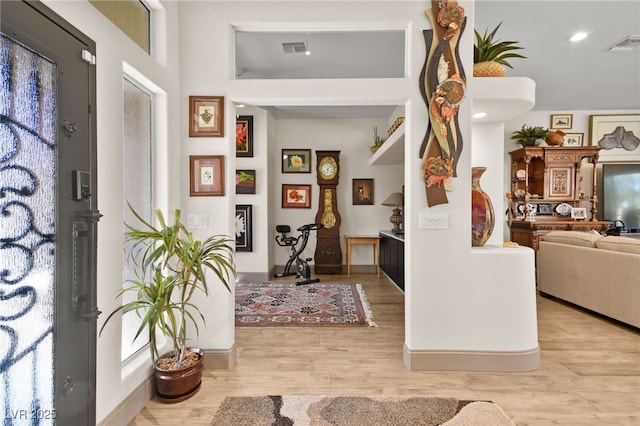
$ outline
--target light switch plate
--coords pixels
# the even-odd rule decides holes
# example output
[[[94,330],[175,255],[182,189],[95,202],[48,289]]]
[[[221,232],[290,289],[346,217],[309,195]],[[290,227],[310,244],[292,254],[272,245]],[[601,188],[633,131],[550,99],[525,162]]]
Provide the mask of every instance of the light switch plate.
[[[187,219],[187,227],[191,229],[208,229],[208,216],[205,214],[188,214]]]
[[[448,229],[448,215],[445,213],[440,214],[420,213],[419,218],[419,229]]]

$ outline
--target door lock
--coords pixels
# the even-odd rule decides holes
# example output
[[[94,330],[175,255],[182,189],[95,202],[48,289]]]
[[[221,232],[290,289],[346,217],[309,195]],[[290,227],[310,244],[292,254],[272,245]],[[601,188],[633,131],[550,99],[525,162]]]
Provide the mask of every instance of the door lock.
[[[76,170],[73,173],[73,199],[77,201],[85,200],[90,199],[92,195],[91,190],[91,177],[89,172]]]

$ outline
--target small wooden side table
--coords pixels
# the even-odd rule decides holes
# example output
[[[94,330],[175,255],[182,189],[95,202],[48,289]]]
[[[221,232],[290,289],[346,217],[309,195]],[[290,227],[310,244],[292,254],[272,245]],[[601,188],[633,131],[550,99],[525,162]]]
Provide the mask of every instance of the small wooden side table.
[[[351,264],[350,266],[351,259],[351,246],[357,244],[368,244],[374,246],[374,263],[375,271],[378,277],[380,277],[380,236],[370,236],[350,235],[345,236],[346,242],[346,252],[347,274],[349,278],[350,276]]]

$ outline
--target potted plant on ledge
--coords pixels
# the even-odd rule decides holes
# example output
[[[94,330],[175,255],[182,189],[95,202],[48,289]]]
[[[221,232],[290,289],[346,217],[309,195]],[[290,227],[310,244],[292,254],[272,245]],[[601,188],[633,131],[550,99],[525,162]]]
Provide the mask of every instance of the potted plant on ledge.
[[[189,398],[199,389],[202,375],[204,353],[201,349],[188,347],[187,326],[191,324],[197,336],[198,330],[197,317],[205,323],[205,318],[191,298],[197,292],[208,295],[207,273],[213,273],[230,292],[230,278],[235,277],[235,266],[233,258],[233,240],[224,235],[215,235],[202,240],[195,240],[182,222],[180,209],[175,211],[173,223],[167,223],[161,211],[156,209],[157,227],[144,220],[129,204],[129,208],[140,223],[140,228],[125,223],[127,229],[125,242],[128,254],[133,261],[136,278],[129,281],[130,285],[119,292],[118,297],[128,292],[135,292],[136,298],[118,307],[107,318],[99,333],[117,313],[136,312],[142,320],[135,337],[147,330],[155,375],[156,390],[160,400],[164,402],[177,402]],[[173,351],[160,356],[156,339],[158,332],[170,339]]]
[[[476,29],[475,33],[474,56],[473,77],[502,77],[506,76],[506,72],[505,67],[513,68],[507,60],[513,58],[526,58],[525,56],[513,52],[524,48],[517,46],[518,41],[505,41],[493,40],[502,23],[500,23],[491,33],[487,34],[487,29],[482,36]]]
[[[383,144],[387,140],[378,133],[378,129],[376,125],[373,128],[373,143],[370,147],[370,150],[373,155]]]
[[[519,142],[523,146],[538,146],[548,135],[549,131],[541,126],[528,126],[525,124],[523,124],[522,128],[512,133],[511,139]]]

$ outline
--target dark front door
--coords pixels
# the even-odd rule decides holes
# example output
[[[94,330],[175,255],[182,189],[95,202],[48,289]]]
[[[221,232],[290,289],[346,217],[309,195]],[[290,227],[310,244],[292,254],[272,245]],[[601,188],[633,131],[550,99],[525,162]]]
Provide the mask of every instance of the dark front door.
[[[95,76],[94,43],[38,2],[0,1],[0,54],[0,382],[0,402],[4,409],[4,425],[42,424],[77,425],[95,425],[96,306],[96,244],[98,213],[96,202]]]

